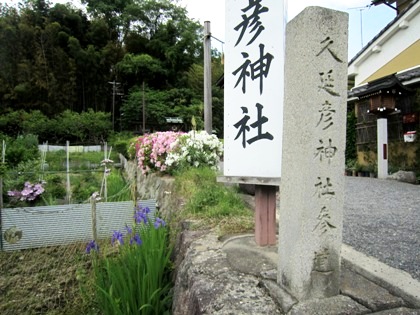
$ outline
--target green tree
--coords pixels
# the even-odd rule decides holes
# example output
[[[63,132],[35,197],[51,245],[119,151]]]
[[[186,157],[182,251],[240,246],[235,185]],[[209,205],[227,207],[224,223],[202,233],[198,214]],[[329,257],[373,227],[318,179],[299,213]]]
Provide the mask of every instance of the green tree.
[[[21,123],[22,123],[25,112],[22,110],[18,110],[16,111],[12,111],[5,113],[2,115],[0,115],[0,129],[2,133],[11,137],[16,137],[20,134],[22,133],[22,127]]]
[[[224,112],[224,91],[219,87],[215,85],[223,75],[224,68],[223,70],[222,58],[221,54],[216,51],[213,51],[212,62],[212,96],[213,128],[216,132],[219,137],[223,137],[223,126],[224,122],[223,118]],[[204,68],[202,64],[193,64],[190,68],[186,75],[187,81],[187,85],[193,90],[196,95],[196,97],[202,100],[204,96]],[[200,106],[204,106],[201,101]]]
[[[19,30],[20,17],[17,10],[6,5],[0,3],[0,98],[3,112],[17,100],[17,92],[25,90],[26,86],[22,86],[17,91],[13,91],[18,84],[18,72],[20,55],[22,54],[22,49]]]
[[[38,147],[38,141],[37,136],[28,134],[29,135],[20,135],[16,138],[12,138],[5,136],[0,136],[0,140],[5,140],[7,148],[5,154],[5,158],[7,165],[11,168],[15,168],[18,164],[32,160],[38,159],[40,155]]]
[[[35,110],[28,113],[26,112],[22,113],[21,119],[24,121],[21,121],[22,131],[23,134],[30,134],[37,135],[39,142],[51,141],[51,133],[52,127],[50,119],[39,110]]]
[[[55,118],[51,124],[55,130],[56,142],[59,143],[63,143],[67,141],[86,144],[89,143],[99,143],[105,141],[112,132],[112,124],[110,118],[110,113],[98,112],[94,112],[91,108],[88,111],[80,113],[74,112],[67,110],[62,113],[56,118]]]
[[[169,84],[173,86],[180,82],[183,74],[193,63],[197,61],[202,51],[201,34],[201,26],[187,17],[187,10],[168,0],[153,0],[133,1],[129,0],[113,1],[85,0],[89,11],[97,18],[101,18],[107,23],[108,27],[119,34],[114,40],[119,39],[128,53],[147,54],[161,61],[169,76]]]
[[[146,82],[150,85],[158,87],[162,85],[162,81],[165,81],[167,72],[163,67],[161,61],[147,54],[143,54],[135,55],[127,53],[121,61],[117,64],[117,68],[123,79],[130,85],[135,85],[141,82]]]
[[[124,14],[126,9],[128,5],[133,3],[133,0],[82,0],[83,4],[87,5],[87,11],[96,19],[101,19],[105,21],[108,26],[108,36],[113,40],[117,40],[120,36],[120,29],[124,27]]]
[[[347,118],[346,139],[346,145],[345,156],[346,162],[357,159],[356,144],[356,127],[357,119],[355,115],[355,109],[350,107],[347,113]]]
[[[23,110],[27,112],[34,111],[36,117],[42,114],[49,118],[58,117],[67,110],[78,113],[87,112],[91,109],[95,112],[112,112],[119,113],[119,98],[113,107],[112,88],[109,82],[119,81],[126,94],[137,86],[144,82],[157,93],[166,90],[187,88],[192,90],[193,101],[180,105],[169,107],[173,115],[200,111],[201,103],[200,98],[201,92],[195,87],[201,84],[189,79],[188,70],[201,62],[202,49],[201,36],[201,26],[188,18],[186,10],[173,1],[163,0],[85,0],[89,15],[69,4],[52,4],[45,0],[23,0],[18,9],[0,3],[0,114]],[[7,123],[8,132],[15,134],[22,132],[22,127]],[[40,139],[44,139],[43,132],[39,124]],[[27,129],[33,129],[33,123],[28,123]],[[58,120],[51,120],[50,124],[55,125]],[[70,137],[80,138],[80,135],[74,134]],[[168,99],[164,102],[172,102]]]
[[[170,127],[166,122],[166,117],[181,117],[184,122],[184,130],[190,129],[189,123],[192,116],[196,116],[200,124],[203,109],[202,102],[195,97],[195,93],[190,89],[173,89],[162,91],[146,88],[144,96],[146,105],[146,126],[152,130],[164,130]],[[142,110],[143,90],[136,87],[131,90],[128,97],[124,102],[121,108],[121,122],[123,130],[140,130],[139,126],[141,125],[142,117]]]
[[[20,10],[2,7],[0,18],[0,27],[2,31],[0,37],[0,82],[2,87],[0,91],[0,99],[3,105],[3,113],[8,108],[29,110],[38,109],[50,116],[66,109],[76,109],[78,92],[77,87],[76,66],[73,59],[69,58],[67,42],[72,33],[82,37],[87,25],[87,19],[80,10],[76,10],[59,4],[50,9],[48,1],[27,1],[20,5]]]
[[[111,114],[103,112],[96,112],[91,109],[80,114],[80,119],[82,123],[84,133],[83,142],[92,144],[102,143],[106,141],[112,132]]]

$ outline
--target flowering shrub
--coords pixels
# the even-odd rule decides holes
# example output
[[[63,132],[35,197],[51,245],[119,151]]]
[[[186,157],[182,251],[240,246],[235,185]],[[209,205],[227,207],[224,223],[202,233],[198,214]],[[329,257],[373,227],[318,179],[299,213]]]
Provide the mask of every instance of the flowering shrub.
[[[158,132],[151,134],[140,137],[137,141],[136,146],[138,165],[144,175],[152,171],[166,172],[167,166],[165,162],[167,154],[171,151],[171,144],[183,133],[175,132]]]
[[[166,162],[167,167],[176,168],[182,168],[190,166],[196,167],[203,166],[208,166],[215,170],[217,170],[223,151],[223,145],[215,135],[210,135],[205,131],[194,132],[196,131],[190,131],[189,133],[181,135],[173,144],[171,152],[167,155]]]
[[[93,255],[93,264],[94,286],[96,290],[96,301],[102,314],[167,314],[171,306],[170,259],[171,251],[168,245],[168,232],[165,221],[160,218],[153,218],[148,207],[144,208],[137,206],[134,217],[135,224],[131,227],[127,225],[122,231],[113,231],[110,244],[117,249],[112,255],[99,252],[99,247],[94,240],[87,243],[86,253]]]
[[[153,171],[166,172],[170,172],[176,169],[188,167],[193,167],[208,166],[217,171],[220,159],[223,153],[223,145],[215,135],[210,135],[204,131],[190,131],[189,133],[171,132],[159,132],[138,138],[136,146],[138,165],[144,175]]]
[[[11,197],[16,201],[33,201],[37,199],[45,190],[43,186],[46,183],[43,181],[38,183],[34,184],[27,182],[24,183],[24,189],[21,191],[16,190],[10,191],[8,191],[8,196]]]

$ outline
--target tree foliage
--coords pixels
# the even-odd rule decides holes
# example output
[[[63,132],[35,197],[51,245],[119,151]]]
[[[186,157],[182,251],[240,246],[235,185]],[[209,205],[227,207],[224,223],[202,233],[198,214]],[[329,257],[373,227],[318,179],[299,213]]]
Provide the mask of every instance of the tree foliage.
[[[91,108],[88,111],[79,113],[73,111],[67,110],[63,112],[54,118],[49,118],[38,110],[27,112],[23,110],[16,111],[0,116],[0,129],[5,134],[14,138],[25,135],[36,135],[39,142],[60,143],[67,141],[86,144],[99,143],[104,142],[112,132],[112,124],[110,118],[110,113],[100,112],[94,112]]]
[[[0,115],[10,115],[14,111],[15,124],[10,116],[6,127],[0,118],[1,131],[15,136],[21,132],[35,132],[42,139],[47,138],[48,128],[67,130],[72,137],[81,141],[99,138],[95,134],[81,135],[80,122],[75,118],[73,126],[52,124],[65,117],[69,122],[74,114],[108,112],[112,121],[125,123],[115,128],[132,128],[133,124],[126,118],[138,116],[139,87],[144,82],[148,88],[148,116],[151,126],[158,128],[165,123],[164,117],[175,115],[185,117],[189,122],[191,114],[199,117],[202,105],[202,29],[198,23],[188,18],[186,9],[178,5],[177,1],[163,0],[83,0],[87,13],[69,3],[65,4],[54,4],[45,0],[23,0],[17,8],[0,3]],[[219,108],[224,94],[216,90],[216,107]],[[111,81],[120,83],[118,90],[114,90]],[[31,119],[21,117],[24,113],[34,115]],[[105,117],[93,117],[92,122]],[[220,73],[220,66],[215,73]]]
[[[140,127],[143,113],[143,97],[144,99],[146,118],[149,128],[154,131],[161,130],[169,130],[173,125],[166,123],[166,118],[173,117],[177,117],[182,118],[184,123],[180,127],[188,131],[191,128],[190,123],[192,116],[201,117],[203,113],[203,105],[201,100],[197,99],[194,93],[191,89],[183,88],[174,88],[169,90],[161,91],[147,88],[144,91],[138,87],[130,91],[129,96],[121,107],[122,116],[121,117],[121,123],[124,129],[140,131]],[[198,117],[201,127],[203,122]]]
[[[36,136],[32,134],[16,136],[18,137],[13,138],[0,134],[0,140],[1,142],[5,141],[6,146],[5,157],[5,162],[6,160],[9,167],[15,167],[20,163],[38,159],[40,155],[38,148],[38,140]]]
[[[346,143],[345,158],[347,163],[351,161],[355,161],[357,159],[356,144],[356,126],[357,120],[354,109],[351,109],[347,111],[347,117],[346,138]]]

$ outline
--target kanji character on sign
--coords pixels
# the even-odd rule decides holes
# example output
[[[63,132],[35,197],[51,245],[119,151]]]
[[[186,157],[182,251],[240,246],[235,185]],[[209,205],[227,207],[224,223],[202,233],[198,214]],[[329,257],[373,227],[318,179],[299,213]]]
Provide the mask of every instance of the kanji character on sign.
[[[331,104],[329,101],[325,101],[325,102],[326,103],[322,104],[322,108],[318,111],[321,113],[320,118],[316,126],[317,128],[321,123],[321,121],[325,125],[323,129],[324,130],[328,129],[330,127],[334,124],[333,119],[333,115],[334,115],[336,111],[333,109]]]
[[[338,148],[333,146],[332,145],[332,139],[329,139],[329,145],[327,146],[325,146],[323,141],[321,138],[319,141],[321,145],[316,149],[315,158],[319,156],[321,162],[324,158],[328,159],[328,162],[330,162],[333,158],[338,150]]]
[[[248,109],[245,107],[241,107],[243,115],[244,114],[245,114],[242,119],[235,124],[234,123],[234,128],[239,129],[237,135],[234,140],[238,139],[240,135],[241,136],[242,134],[242,145],[244,149],[246,146],[246,132],[248,132],[250,131],[250,127],[247,125],[248,121],[250,118],[251,117],[247,115],[248,113]]]
[[[320,90],[324,90],[333,96],[340,96],[340,94],[334,91],[334,87],[335,87],[333,83],[334,81],[334,79],[332,75],[333,74],[333,70],[332,69],[327,72],[328,73],[322,72],[319,73],[320,77],[321,84],[322,85],[318,86]]]
[[[260,20],[260,14],[270,11],[267,7],[263,7],[261,4],[262,0],[249,0],[249,5],[241,10],[245,13],[253,9],[252,13],[249,15],[243,14],[242,19],[243,21],[234,28],[235,32],[240,30],[240,34],[237,41],[235,45],[236,47],[240,43],[247,29],[249,28],[252,29],[248,32],[251,34],[254,33],[252,39],[246,44],[249,45],[255,41],[255,40],[265,28]]]
[[[252,81],[259,78],[260,88],[260,94],[264,93],[263,92],[263,80],[268,76],[270,68],[271,62],[274,57],[269,53],[264,54],[264,50],[265,46],[262,44],[259,45],[260,51],[260,58],[253,63],[248,59],[246,59],[244,63],[237,69],[231,74],[235,75],[239,74],[239,77],[235,85],[235,89],[239,84],[242,80],[242,91],[245,95],[246,91],[246,77],[250,77]],[[242,51],[242,56],[245,58],[249,57],[248,53]],[[250,71],[247,69],[250,68]]]
[[[331,189],[333,186],[330,180],[327,176],[326,181],[325,185],[320,177],[318,177],[318,183],[315,184],[316,192],[315,194],[319,196],[317,197],[326,197],[330,196],[330,197],[335,195],[335,192]]]
[[[242,119],[235,124],[234,125],[235,128],[239,130],[234,140],[237,140],[242,135],[242,145],[244,149],[247,143],[250,145],[256,141],[264,139],[268,140],[272,140],[275,138],[268,132],[263,133],[262,129],[262,125],[268,122],[268,118],[262,115],[263,105],[256,103],[257,111],[257,120],[248,126],[248,121],[250,120],[250,116],[248,116],[248,109],[245,107],[241,107],[243,114],[245,114]],[[251,128],[256,129],[257,131],[257,135],[247,140],[247,132],[250,132]]]
[[[321,41],[321,44],[325,44],[325,45],[321,50],[316,56],[318,56],[322,54],[325,50],[327,50],[335,60],[341,63],[343,63],[343,62],[337,55],[337,54],[330,49],[329,46],[333,44],[335,42],[329,37],[328,36],[325,40]]]
[[[334,229],[337,227],[331,223],[331,217],[329,209],[325,206],[323,206],[317,218],[318,222],[315,227],[313,231],[317,230],[318,228],[320,231],[322,235],[332,229]]]

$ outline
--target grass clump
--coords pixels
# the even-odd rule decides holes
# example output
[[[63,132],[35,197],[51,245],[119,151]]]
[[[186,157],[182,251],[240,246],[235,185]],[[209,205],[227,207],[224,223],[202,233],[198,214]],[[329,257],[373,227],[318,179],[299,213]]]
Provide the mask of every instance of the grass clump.
[[[114,171],[109,174],[107,178],[107,187],[108,201],[111,202],[128,201],[133,199],[132,194],[132,184],[126,182],[123,177],[118,171]]]
[[[183,218],[199,220],[198,226],[217,227],[221,235],[249,232],[253,230],[254,226],[253,212],[248,208],[233,187],[226,186],[216,181],[216,172],[209,168],[204,167],[202,168],[191,168],[183,170],[175,175],[175,185],[177,192],[185,201],[185,205],[181,214]]]

